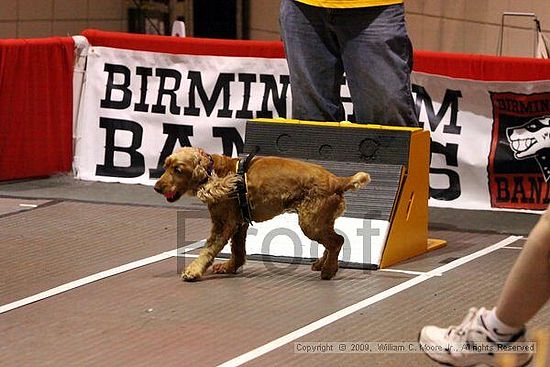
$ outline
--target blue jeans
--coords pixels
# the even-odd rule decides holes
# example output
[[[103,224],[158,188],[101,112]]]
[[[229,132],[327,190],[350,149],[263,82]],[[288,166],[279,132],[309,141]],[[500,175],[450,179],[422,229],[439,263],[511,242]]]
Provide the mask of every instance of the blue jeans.
[[[403,4],[349,9],[330,9],[311,6],[292,0],[282,0],[280,10],[280,24],[290,75],[292,98],[292,112],[293,118],[304,120],[325,121],[341,121],[346,119],[340,93],[345,74],[353,105],[356,122],[402,126],[419,126],[410,87],[410,75],[412,68],[412,46],[406,30]]]

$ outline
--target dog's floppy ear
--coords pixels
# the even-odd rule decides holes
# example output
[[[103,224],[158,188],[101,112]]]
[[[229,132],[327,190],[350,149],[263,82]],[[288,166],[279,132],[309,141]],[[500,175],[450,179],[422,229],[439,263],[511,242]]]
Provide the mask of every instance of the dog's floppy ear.
[[[191,179],[194,183],[198,184],[206,180],[208,176],[206,168],[210,162],[206,156],[199,151],[195,152],[195,165],[192,174]]]
[[[192,181],[198,184],[205,180],[207,178],[207,174],[205,168],[200,165],[196,165],[192,173]]]

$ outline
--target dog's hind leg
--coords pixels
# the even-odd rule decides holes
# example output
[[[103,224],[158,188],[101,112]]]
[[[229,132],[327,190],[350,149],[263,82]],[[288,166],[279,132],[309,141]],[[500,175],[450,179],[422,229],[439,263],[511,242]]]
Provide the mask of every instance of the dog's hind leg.
[[[319,237],[316,241],[324,245],[326,249],[326,257],[324,253],[324,256],[318,261],[322,262],[324,257],[324,261],[321,266],[321,278],[327,280],[333,278],[337,272],[339,267],[338,262],[338,258],[340,250],[344,242],[344,238],[340,235],[335,232],[333,228],[319,233]]]
[[[213,272],[222,274],[225,273],[236,273],[239,268],[245,263],[246,259],[246,248],[245,244],[248,227],[249,225],[245,223],[241,225],[231,239],[231,255],[230,259],[222,263],[218,263],[213,265]]]
[[[298,210],[300,227],[307,237],[322,244],[325,248],[324,255],[312,265],[312,270],[321,270],[321,279],[330,279],[335,275],[338,270],[338,258],[340,250],[344,242],[344,238],[334,231],[334,222],[337,217],[341,215],[345,208],[345,203],[342,195],[333,195],[329,197],[310,201],[300,206]]]
[[[234,235],[237,230],[237,225],[220,221],[213,221],[213,225],[210,236],[207,240],[204,248],[200,252],[198,258],[193,261],[184,271],[182,274],[182,279],[186,281],[194,281],[199,279],[204,273],[208,267],[212,264],[215,257],[223,248],[230,238]]]
[[[327,227],[314,229],[307,225],[301,227],[305,235],[309,238],[320,243],[325,247],[325,251],[322,257],[315,262],[312,266],[312,270],[321,270],[321,279],[330,279],[338,272],[338,258],[340,250],[344,242],[344,238],[335,232],[333,228],[327,223]]]

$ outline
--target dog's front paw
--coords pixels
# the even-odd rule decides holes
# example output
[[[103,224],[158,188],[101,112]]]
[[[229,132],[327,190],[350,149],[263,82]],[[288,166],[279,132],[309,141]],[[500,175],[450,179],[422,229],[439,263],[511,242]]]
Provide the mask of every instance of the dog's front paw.
[[[193,269],[186,269],[183,273],[182,271],[181,279],[184,281],[191,282],[198,281],[200,278],[202,274],[201,274],[197,272],[191,270]]]

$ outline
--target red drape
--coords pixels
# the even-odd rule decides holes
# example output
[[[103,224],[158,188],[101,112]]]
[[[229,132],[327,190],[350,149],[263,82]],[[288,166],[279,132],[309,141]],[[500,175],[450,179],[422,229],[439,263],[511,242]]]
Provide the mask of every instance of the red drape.
[[[5,180],[40,176],[69,171],[72,163],[72,86],[74,55],[74,43],[71,37],[25,40],[0,40],[0,180]]]
[[[189,37],[185,38],[135,34],[115,32],[108,32],[89,29],[82,32],[82,35],[86,37],[91,45],[116,48],[164,53],[181,54],[227,56],[246,57],[285,58],[282,42],[278,41],[231,40],[219,39],[209,39]]]
[[[509,57],[504,57],[436,52],[428,51],[416,51],[414,54],[414,71],[447,76],[453,78],[468,79],[486,81],[508,81],[513,82],[546,80],[550,80],[550,60],[544,59]]]

